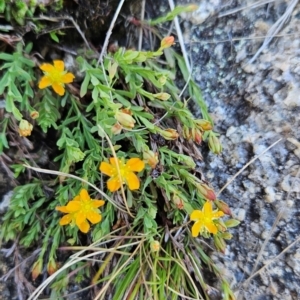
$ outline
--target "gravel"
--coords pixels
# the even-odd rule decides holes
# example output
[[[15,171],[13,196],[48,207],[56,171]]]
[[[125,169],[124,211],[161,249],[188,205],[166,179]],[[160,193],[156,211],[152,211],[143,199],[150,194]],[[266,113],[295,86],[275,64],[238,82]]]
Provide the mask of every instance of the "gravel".
[[[300,24],[300,4],[295,1],[269,1],[270,3],[233,12],[235,9],[253,5],[256,1],[209,1],[204,0],[199,3],[199,11],[182,15],[181,24],[193,67],[193,75],[201,89],[215,123],[215,128],[221,135],[221,139],[224,150],[219,157],[206,152],[203,146],[206,175],[216,190],[220,189],[245,165],[254,157],[257,157],[219,196],[231,206],[234,216],[242,222],[238,228],[231,230],[234,236],[228,245],[225,255],[214,253],[213,257],[230,282],[238,299],[256,300],[277,299],[300,299],[300,250],[298,241],[300,229],[300,196],[299,163],[300,153],[299,132],[300,92],[300,46],[299,32]],[[261,52],[253,62],[249,63],[262,44],[267,33],[275,22],[288,10],[292,3],[294,6],[290,17],[268,46]],[[261,155],[271,144],[281,140],[269,150]],[[261,270],[251,280],[247,280],[256,270]],[[182,4],[196,2],[183,0],[176,2]],[[193,107],[193,112],[197,115],[197,108]]]

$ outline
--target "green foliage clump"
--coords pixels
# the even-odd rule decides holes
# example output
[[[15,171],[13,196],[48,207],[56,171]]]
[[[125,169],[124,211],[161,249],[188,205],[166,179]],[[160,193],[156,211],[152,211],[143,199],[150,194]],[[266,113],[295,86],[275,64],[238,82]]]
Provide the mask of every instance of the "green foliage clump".
[[[228,283],[208,255],[204,245],[190,233],[189,217],[193,211],[201,211],[205,203],[214,202],[215,209],[230,215],[230,210],[225,203],[217,199],[214,191],[203,179],[195,164],[203,158],[197,145],[206,140],[213,153],[220,153],[221,147],[206,105],[195,82],[190,79],[181,56],[171,49],[172,37],[163,39],[159,48],[153,51],[139,51],[120,48],[114,53],[107,54],[100,65],[89,53],[76,57],[77,67],[82,76],[80,87],[75,85],[60,97],[47,87],[38,91],[36,80],[41,74],[30,56],[29,47],[24,50],[19,46],[13,54],[5,53],[0,54],[2,77],[0,84],[0,94],[5,95],[7,115],[1,123],[0,137],[1,141],[0,153],[9,147],[5,132],[11,130],[15,139],[21,143],[27,138],[18,136],[16,120],[28,119],[33,124],[34,130],[46,140],[51,138],[53,161],[48,162],[48,170],[40,169],[34,159],[26,158],[26,166],[21,163],[13,166],[16,177],[28,168],[32,172],[30,182],[16,187],[8,211],[3,218],[0,241],[18,240],[19,245],[30,248],[37,244],[40,249],[32,269],[33,279],[37,278],[43,271],[43,265],[47,265],[52,299],[58,299],[65,293],[70,282],[80,282],[87,278],[91,279],[91,284],[101,287],[100,296],[111,294],[113,299],[124,299],[124,295],[130,295],[128,299],[155,299],[188,297],[192,299],[208,299],[209,286],[206,282],[204,270],[208,269],[216,275],[226,299],[235,299]],[[78,200],[78,195],[82,189],[88,189],[92,199],[103,199],[107,202],[101,209],[102,220],[93,225],[87,236],[78,231],[77,215],[68,212],[73,221],[62,225],[62,214],[54,209],[58,206],[68,208],[69,199]],[[138,158],[146,164],[139,174],[140,187],[132,190],[121,184],[121,189],[113,193],[107,186],[108,179],[99,170],[100,162],[106,162],[113,157],[126,161],[132,158]],[[227,229],[237,225],[236,220],[210,219],[211,224],[217,227],[217,232],[212,234],[202,222],[198,232],[204,237],[213,241],[216,249],[224,252],[226,245],[225,240],[232,238]],[[159,60],[165,56],[171,56],[187,81],[188,94],[184,99],[175,83],[177,71],[174,66],[167,66]],[[194,101],[199,104],[203,119],[196,119],[188,108],[187,101]],[[60,261],[59,250],[72,250],[76,252],[66,261]],[[42,285],[31,296],[36,297],[44,290]],[[122,173],[121,179],[128,177]],[[46,72],[50,80],[54,79]],[[83,243],[85,247],[77,247]]]
[[[30,18],[34,16],[34,13],[37,8],[44,10],[45,8],[43,3],[39,3],[39,1],[37,0],[31,0],[27,1],[19,0],[0,0],[0,13],[4,15],[7,21],[11,22],[12,20],[16,21],[19,25],[24,25],[25,23],[25,17]],[[52,5],[56,11],[62,9],[63,5],[63,0],[58,0],[60,1],[55,1]]]

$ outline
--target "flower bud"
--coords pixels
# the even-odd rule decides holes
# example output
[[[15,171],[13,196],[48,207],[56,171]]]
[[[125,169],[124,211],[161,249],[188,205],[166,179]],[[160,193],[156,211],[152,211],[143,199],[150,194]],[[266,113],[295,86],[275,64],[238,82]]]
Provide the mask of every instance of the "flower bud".
[[[158,50],[162,50],[170,47],[174,44],[174,38],[173,36],[170,36],[163,38],[160,45],[160,49]]]
[[[235,219],[230,219],[225,221],[224,222],[225,226],[228,228],[235,227],[239,225],[240,223],[241,222]]]
[[[173,202],[178,209],[181,210],[184,208],[184,203],[182,199],[176,194],[175,193],[172,199]]]
[[[154,152],[150,150],[147,150],[143,152],[143,159],[145,163],[149,165],[152,169],[156,169],[155,168],[159,161],[158,157],[158,153],[154,153]]]
[[[220,154],[222,150],[222,146],[218,138],[214,135],[210,135],[208,139],[208,145],[211,151],[215,154]]]
[[[153,252],[158,252],[160,249],[160,244],[157,240],[153,240],[155,241],[152,241],[150,245],[152,253]]]
[[[224,232],[219,235],[224,239],[228,240],[232,239],[233,235],[231,233],[227,232]]]
[[[111,127],[111,130],[114,135],[120,134],[123,128],[122,125],[121,125],[118,123],[117,123]]]
[[[202,132],[200,130],[196,129],[194,133],[193,139],[196,144],[200,145],[202,141]]]
[[[208,121],[204,119],[198,119],[200,120],[195,120],[195,123],[198,125],[196,126],[201,128],[200,129],[204,131],[211,130],[212,128],[212,124]]]
[[[167,78],[165,75],[163,75],[159,77],[158,80],[159,82],[162,86],[166,84]]]
[[[116,120],[127,129],[131,129],[133,128],[136,121],[134,119],[131,115],[131,112],[129,110],[125,110],[125,109],[121,111],[117,111],[115,115]]]
[[[164,101],[168,100],[171,96],[171,95],[167,93],[161,92],[162,93],[153,94],[154,97],[160,100]]]
[[[226,244],[223,238],[220,237],[216,235],[214,235],[214,242],[217,249],[218,250],[222,252],[223,253],[225,253],[226,248]]]
[[[183,129],[183,137],[188,140],[192,137],[191,136],[190,129],[188,127],[184,126]]]
[[[43,261],[40,259],[34,263],[32,269],[31,273],[33,281],[34,280],[41,274],[41,273],[43,265]]]
[[[51,275],[57,271],[58,267],[57,263],[55,262],[53,258],[50,258],[50,259],[47,265],[47,271],[49,275]]]
[[[37,119],[39,116],[39,115],[38,111],[33,111],[30,113],[30,117],[33,119]]]
[[[185,11],[188,12],[192,12],[198,9],[198,6],[194,4],[189,5],[187,6]]]
[[[196,186],[197,189],[200,194],[206,199],[212,201],[214,201],[216,198],[215,192],[207,185],[203,183],[197,183]]]
[[[179,136],[178,132],[175,129],[170,128],[163,130],[159,131],[160,134],[167,140],[176,140]]]
[[[31,124],[26,120],[22,119],[19,124],[19,135],[23,137],[25,137],[31,135],[32,129],[33,129],[33,125]]]
[[[232,215],[231,211],[228,205],[223,201],[219,200],[215,200],[215,203],[219,210],[230,216]]]

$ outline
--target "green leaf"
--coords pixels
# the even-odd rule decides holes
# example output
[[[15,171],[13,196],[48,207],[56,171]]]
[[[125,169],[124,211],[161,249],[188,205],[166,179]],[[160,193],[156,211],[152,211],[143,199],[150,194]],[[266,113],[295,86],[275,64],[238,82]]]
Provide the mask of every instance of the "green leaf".
[[[22,115],[15,105],[13,103],[12,112],[15,118],[19,121],[21,121],[23,117]]]
[[[43,131],[44,132],[46,133],[50,127],[57,127],[56,123],[59,118],[61,117],[58,108],[59,103],[50,93],[46,92],[45,96],[43,97],[41,101],[39,101],[35,107],[35,108],[39,113],[39,117],[37,120]]]
[[[84,159],[85,155],[79,148],[74,147],[70,146],[66,146],[67,154],[67,159],[69,163],[82,161]]]
[[[52,40],[58,43],[59,43],[59,39],[56,33],[54,32],[56,31],[53,31],[49,33]]]
[[[177,16],[181,13],[186,12],[191,12],[197,9],[197,6],[195,5],[187,5],[185,6],[177,6],[170,12],[163,16],[153,20],[150,20],[149,24],[152,25],[150,26],[156,25],[170,21],[171,21]]]
[[[27,66],[31,68],[35,67],[35,65],[34,61],[31,60],[27,58],[22,55],[19,55],[18,60]]]
[[[89,74],[87,72],[84,79],[84,80],[81,85],[80,93],[80,97],[84,97],[86,95],[88,86],[90,81],[90,77],[91,78]]]
[[[9,147],[8,142],[7,140],[6,135],[3,131],[1,134],[0,132],[0,155],[3,151],[5,147],[6,148],[8,149]]]
[[[153,123],[150,122],[146,119],[140,116],[137,117],[141,120],[141,122],[148,128],[146,129],[153,130],[154,130],[155,125],[154,127]]]
[[[30,81],[32,80],[31,76],[25,71],[21,68],[20,67],[16,67],[16,71],[18,72],[17,74],[18,76],[22,76],[25,80]]]
[[[4,13],[6,2],[5,4],[5,0],[0,0],[0,13]]]
[[[14,83],[11,83],[9,87],[9,88],[13,94],[14,98],[16,98],[17,101],[22,102],[23,98],[20,92],[17,87]]]
[[[1,79],[0,82],[0,95],[2,95],[4,91],[6,86],[9,84],[10,80],[9,80],[10,78],[9,77],[11,76],[10,72],[4,72],[4,74]]]
[[[0,53],[0,60],[11,61],[15,60],[14,59],[13,55],[5,53],[1,52],[3,53]]]
[[[26,167],[20,164],[14,164],[10,166],[14,171],[14,177],[17,178],[18,178],[19,175],[25,171]]]

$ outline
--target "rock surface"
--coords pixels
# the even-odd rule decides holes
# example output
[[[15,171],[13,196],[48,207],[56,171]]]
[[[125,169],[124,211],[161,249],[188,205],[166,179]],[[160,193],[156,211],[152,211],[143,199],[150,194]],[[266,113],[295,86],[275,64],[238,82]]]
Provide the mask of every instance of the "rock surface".
[[[300,221],[299,217],[300,201],[299,159],[300,87],[299,83],[300,69],[299,51],[300,41],[298,34],[300,26],[300,2],[279,0],[255,7],[255,1],[227,1],[227,5],[220,1],[203,1],[199,2],[199,11],[182,16],[182,26],[193,69],[193,75],[201,89],[215,123],[215,130],[219,132],[224,150],[219,157],[208,153],[204,159],[206,174],[216,190],[220,189],[245,165],[255,157],[259,157],[237,176],[219,196],[232,207],[235,217],[242,221],[239,227],[231,231],[235,237],[229,242],[225,255],[213,254],[216,261],[230,281],[238,299],[256,300],[261,299],[300,299],[300,278],[299,237]],[[285,13],[290,15],[283,27],[252,63],[251,59],[264,41],[264,38],[272,27]],[[280,141],[266,152],[261,154],[276,141]],[[196,2],[181,0],[181,4]],[[257,270],[261,270],[253,278],[249,279]],[[203,12],[207,11],[205,21]],[[197,109],[193,108],[196,115]]]
[[[233,239],[229,242],[225,255],[213,254],[215,261],[231,283],[239,300],[300,299],[300,249],[298,244],[300,224],[300,195],[299,162],[300,154],[299,109],[300,99],[300,65],[299,54],[300,2],[292,0],[288,1],[278,0],[256,7],[253,0],[230,0],[226,1],[214,0],[178,0],[176,4],[199,3],[199,11],[183,15],[181,24],[193,67],[193,75],[201,88],[215,122],[215,129],[220,133],[224,150],[219,157],[207,153],[204,162],[205,174],[216,190],[220,189],[245,165],[254,157],[258,156],[219,196],[231,206],[235,217],[241,221],[241,225],[236,229],[232,229]],[[287,10],[291,4],[296,3],[286,23],[269,45],[258,56],[254,62],[248,63],[261,46],[268,31]],[[0,288],[0,299],[17,299],[9,293],[9,285]],[[260,154],[280,138],[281,140],[263,155]],[[5,173],[0,170],[0,181],[5,182]],[[0,268],[0,277],[8,270]],[[248,280],[257,270],[262,270],[255,276]],[[2,188],[4,193],[7,187],[6,182]],[[250,8],[235,11],[246,6]]]

